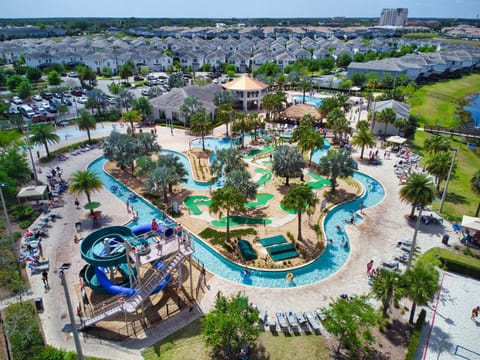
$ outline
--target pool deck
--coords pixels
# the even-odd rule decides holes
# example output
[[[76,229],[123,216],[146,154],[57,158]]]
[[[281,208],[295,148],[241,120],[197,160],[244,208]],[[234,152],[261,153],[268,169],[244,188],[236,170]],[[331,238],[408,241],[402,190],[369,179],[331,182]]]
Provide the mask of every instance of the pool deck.
[[[345,230],[350,238],[351,255],[344,267],[335,274],[317,283],[302,287],[270,289],[248,287],[213,276],[209,281],[209,289],[198,306],[202,312],[208,312],[213,308],[217,292],[225,294],[244,292],[255,305],[272,315],[278,311],[307,311],[327,305],[332,298],[337,298],[341,293],[362,294],[369,292],[366,270],[366,263],[373,258],[375,268],[383,260],[389,260],[396,252],[396,243],[400,240],[411,240],[413,233],[413,224],[407,222],[403,216],[411,211],[409,205],[401,202],[398,197],[399,183],[393,168],[396,159],[394,155],[390,160],[384,160],[382,165],[376,166],[360,165],[360,170],[377,179],[384,185],[386,192],[385,200],[373,208],[364,209],[363,222],[355,225],[347,225]],[[75,287],[78,282],[78,273],[85,263],[80,258],[79,244],[74,244],[75,222],[81,220],[83,232],[78,235],[83,236],[91,230],[91,220],[86,218],[86,211],[76,209],[74,203],[75,197],[67,193],[64,197],[65,206],[59,209],[64,217],[58,220],[49,228],[50,236],[44,242],[44,250],[50,261],[50,290],[46,293],[39,275],[29,275],[33,293],[27,297],[43,297],[45,310],[40,316],[47,343],[60,348],[74,350],[74,343],[71,334],[62,330],[68,322],[65,298],[56,271],[63,262],[72,262],[72,267],[66,273],[73,304],[77,304],[81,298]],[[196,311],[191,313],[183,312],[173,322],[167,321],[148,331],[140,338],[133,338],[121,343],[97,339],[80,334],[81,344],[85,355],[109,359],[141,359],[140,350],[152,345],[178,328],[176,323],[185,324],[200,314]],[[92,200],[102,203],[102,225],[117,225],[125,223],[130,219],[124,204],[106,189],[92,195]],[[421,225],[418,237],[418,244],[423,251],[435,246],[444,247],[440,241],[445,233],[450,235],[450,246],[460,241],[445,221],[443,225]],[[102,155],[101,149],[94,149],[64,161],[52,162],[47,165],[35,164],[45,169],[59,165],[63,170],[63,177],[68,179],[73,172],[79,169],[85,169],[89,162]],[[175,130],[172,137],[169,129],[157,127],[158,138],[163,148],[179,151],[188,150],[189,142],[193,138],[181,130]],[[470,313],[451,312],[453,320],[458,326],[465,319],[470,321]],[[479,300],[477,296],[464,300],[469,311],[478,304],[471,302]],[[215,136],[224,136],[225,126],[221,126],[214,131]],[[458,341],[456,343],[472,349],[476,344]],[[68,139],[60,144],[52,146],[52,150],[69,143]],[[44,182],[46,170],[38,176]],[[86,201],[84,197],[78,197],[83,205]],[[448,282],[448,290],[456,285]],[[409,301],[404,301],[404,306],[410,306]],[[437,327],[442,324],[437,320]]]

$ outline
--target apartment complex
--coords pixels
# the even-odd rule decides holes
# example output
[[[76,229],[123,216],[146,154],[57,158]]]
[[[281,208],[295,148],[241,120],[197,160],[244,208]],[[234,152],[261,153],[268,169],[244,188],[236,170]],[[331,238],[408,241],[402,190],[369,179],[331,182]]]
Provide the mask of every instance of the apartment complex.
[[[407,22],[408,12],[408,8],[398,8],[394,9],[382,9],[379,24],[381,26],[406,26]]]

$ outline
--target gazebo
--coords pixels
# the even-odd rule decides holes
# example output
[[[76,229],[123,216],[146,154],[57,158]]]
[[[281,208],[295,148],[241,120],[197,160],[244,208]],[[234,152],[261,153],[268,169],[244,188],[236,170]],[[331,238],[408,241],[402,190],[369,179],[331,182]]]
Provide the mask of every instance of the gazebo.
[[[222,85],[224,89],[236,92],[239,99],[242,104],[243,111],[253,110],[252,109],[260,110],[261,103],[263,96],[267,94],[268,85],[251,77],[247,75],[243,75],[235,79]]]
[[[320,111],[315,107],[311,105],[305,104],[294,104],[296,105],[292,105],[282,112],[283,117],[298,119],[296,120],[300,120],[306,115],[310,115],[317,121],[322,119],[322,115]]]

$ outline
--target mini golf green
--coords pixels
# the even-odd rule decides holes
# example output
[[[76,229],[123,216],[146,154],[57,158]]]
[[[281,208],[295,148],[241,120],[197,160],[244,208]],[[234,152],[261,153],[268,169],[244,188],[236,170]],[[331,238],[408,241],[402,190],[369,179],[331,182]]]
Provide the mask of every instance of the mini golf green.
[[[259,154],[270,153],[268,152],[273,152],[275,148],[273,145],[269,145],[265,146],[261,149],[255,149],[251,150],[249,154],[245,157],[248,159],[252,159],[255,156]]]
[[[184,201],[185,206],[189,209],[192,215],[202,215],[202,210],[198,207],[201,206],[209,206],[211,205],[211,201],[209,197],[207,196],[201,195],[197,196],[191,195],[193,196],[188,196]]]
[[[245,203],[245,206],[251,208],[258,208],[266,206],[271,199],[273,199],[274,195],[270,194],[262,193],[258,194],[257,193],[256,199],[257,200]]]
[[[230,225],[231,227],[235,226],[244,225],[263,225],[261,224],[267,225],[272,223],[272,220],[271,220],[267,218],[263,219],[264,218],[251,218],[240,216],[230,216]],[[214,220],[210,222],[214,226],[221,227],[225,227],[227,226],[226,217],[223,217],[219,220]]]
[[[260,168],[256,168],[254,172],[263,174],[261,178],[257,181],[258,186],[264,186],[273,179],[273,174],[271,170]]]
[[[308,182],[307,185],[311,187],[313,189],[319,189],[324,187],[325,186],[330,186],[331,184],[330,180],[323,177],[317,174],[310,172],[308,172],[307,175],[308,176],[312,177],[315,181]]]
[[[285,209],[283,205],[284,204],[280,204],[281,209],[286,212],[290,214],[295,214],[298,212],[294,209]]]

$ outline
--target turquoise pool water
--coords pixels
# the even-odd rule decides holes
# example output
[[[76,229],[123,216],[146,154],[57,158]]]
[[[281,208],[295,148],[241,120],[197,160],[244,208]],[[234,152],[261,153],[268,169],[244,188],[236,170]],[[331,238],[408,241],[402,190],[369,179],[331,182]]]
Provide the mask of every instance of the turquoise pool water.
[[[223,138],[219,139],[214,137],[206,137],[204,138],[205,144],[205,148],[209,150],[214,151],[220,149],[230,148],[231,147],[238,143],[238,141],[230,139],[231,138]],[[191,141],[191,146],[197,148],[202,148],[202,138],[198,138]]]
[[[322,102],[322,99],[320,98],[313,97],[309,96],[305,96],[305,103],[314,105],[315,107],[319,108]],[[292,100],[297,102],[297,104],[303,102],[303,96],[292,96],[291,98]]]
[[[326,138],[324,140],[324,144],[322,148],[318,148],[313,151],[312,158],[312,162],[318,164],[320,160],[320,158],[324,157],[330,148],[332,146]]]
[[[383,186],[367,175],[355,171],[354,178],[362,184],[366,190],[360,199],[338,206],[330,211],[325,220],[325,231],[327,238],[333,239],[333,244],[329,244],[323,254],[313,262],[303,267],[294,270],[280,271],[254,270],[250,271],[250,276],[242,277],[243,267],[235,264],[226,259],[217,253],[197,237],[193,237],[192,245],[195,250],[194,257],[211,272],[225,279],[245,285],[268,288],[285,288],[312,284],[330,276],[338,271],[346,263],[351,249],[343,247],[342,236],[346,237],[343,231],[344,221],[351,218],[351,212],[359,209],[360,204],[363,200],[365,208],[371,207],[383,200],[385,193]],[[114,194],[125,202],[129,192],[127,188],[103,171],[104,164],[107,160],[103,157],[96,160],[89,165],[89,169],[97,172],[104,184],[105,188],[110,189],[115,185],[123,192],[120,196],[118,189]],[[127,225],[130,227],[149,222],[154,218],[160,219],[161,215],[160,211],[143,199],[139,198],[129,202],[139,214],[139,221]],[[290,282],[286,281],[285,277],[288,272],[294,272],[294,280]],[[361,217],[356,216],[355,222],[361,221]],[[340,226],[342,230],[338,232],[336,225]],[[377,184],[372,187],[372,183]]]

